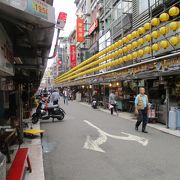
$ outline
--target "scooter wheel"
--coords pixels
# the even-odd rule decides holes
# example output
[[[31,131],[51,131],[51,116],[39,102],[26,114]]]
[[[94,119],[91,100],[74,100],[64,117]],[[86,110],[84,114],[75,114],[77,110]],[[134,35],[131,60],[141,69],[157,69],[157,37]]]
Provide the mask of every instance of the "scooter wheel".
[[[32,119],[32,123],[35,124],[39,121],[39,118],[37,117],[33,117]]]
[[[60,116],[56,119],[58,119],[60,121],[64,119],[64,114],[62,113],[58,115]]]

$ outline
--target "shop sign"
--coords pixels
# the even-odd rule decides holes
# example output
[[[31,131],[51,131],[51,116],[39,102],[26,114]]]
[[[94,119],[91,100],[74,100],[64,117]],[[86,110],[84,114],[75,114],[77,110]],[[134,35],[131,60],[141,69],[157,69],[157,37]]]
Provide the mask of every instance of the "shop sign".
[[[54,13],[55,11],[53,6],[51,6],[45,2],[40,0],[28,0],[28,5],[26,11],[38,17],[48,20],[50,22],[54,23],[55,19],[55,13]]]
[[[6,34],[4,29],[0,27],[0,38],[1,36],[0,41],[0,75],[14,75],[14,69],[12,63],[13,65],[13,56],[10,44],[10,40],[8,38],[7,34]]]
[[[72,68],[76,66],[76,45],[70,45],[70,67]]]
[[[88,32],[88,35],[91,35],[94,30],[98,27],[98,20],[96,19],[91,26]]]
[[[0,2],[1,2],[8,5],[23,11],[25,11],[35,16],[48,20],[50,22],[54,23],[55,21],[55,11],[54,7],[41,0],[0,0]]]
[[[84,41],[84,19],[78,17],[77,19],[76,26],[76,34],[77,42],[79,42],[83,43]]]
[[[57,28],[60,29],[64,29],[65,23],[66,25],[67,13],[63,12],[60,12],[58,17],[57,24]]]

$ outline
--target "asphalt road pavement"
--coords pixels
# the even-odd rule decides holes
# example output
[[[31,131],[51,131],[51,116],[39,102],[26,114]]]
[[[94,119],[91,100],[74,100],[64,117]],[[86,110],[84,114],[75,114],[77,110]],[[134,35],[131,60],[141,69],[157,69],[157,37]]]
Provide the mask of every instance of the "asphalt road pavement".
[[[89,107],[74,101],[67,106],[62,105],[67,114],[65,120],[61,122],[58,121],[54,123],[50,121],[45,121],[41,123],[41,128],[47,130],[43,138],[43,149],[45,176],[46,180],[180,180],[180,139],[176,137],[161,132],[154,129],[148,128],[148,134],[145,134],[140,131],[136,132],[134,128],[134,122],[123,119]]]

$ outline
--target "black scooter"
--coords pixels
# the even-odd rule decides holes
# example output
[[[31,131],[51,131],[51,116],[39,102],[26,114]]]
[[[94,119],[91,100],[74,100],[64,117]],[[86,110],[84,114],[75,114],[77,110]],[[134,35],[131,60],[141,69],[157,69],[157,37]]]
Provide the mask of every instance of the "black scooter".
[[[41,100],[37,108],[35,113],[32,116],[32,123],[35,124],[40,120],[50,120],[48,119],[52,118],[52,122],[54,122],[54,118],[55,119],[61,120],[60,121],[64,119],[66,113],[65,112],[62,108],[59,107],[59,105],[50,105],[49,107],[48,102]]]

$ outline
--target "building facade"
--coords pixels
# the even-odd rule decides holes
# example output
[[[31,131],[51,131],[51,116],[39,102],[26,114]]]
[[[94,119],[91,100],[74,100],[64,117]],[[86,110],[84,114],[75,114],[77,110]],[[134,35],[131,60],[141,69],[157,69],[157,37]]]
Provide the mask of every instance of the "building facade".
[[[52,5],[54,0],[48,0],[44,1],[38,0],[36,5],[40,7],[45,10],[40,12],[38,8],[33,8],[33,0],[10,0],[8,1],[0,0],[0,47],[0,100],[1,98],[0,107],[0,125],[10,125],[15,126],[15,124],[19,126],[22,131],[22,122],[23,118],[27,118],[26,115],[30,113],[32,106],[32,96],[36,91],[39,86],[45,70],[49,53],[51,46],[54,31],[55,21],[55,11]]]

